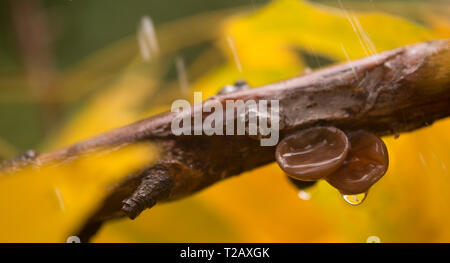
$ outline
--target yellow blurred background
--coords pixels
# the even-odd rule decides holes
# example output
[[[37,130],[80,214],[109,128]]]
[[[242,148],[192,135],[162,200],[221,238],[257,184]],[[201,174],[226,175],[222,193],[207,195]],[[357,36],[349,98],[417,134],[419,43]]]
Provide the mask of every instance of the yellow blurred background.
[[[266,1],[233,1],[215,6],[199,0],[189,4],[186,13],[177,10],[187,4],[177,0],[168,11],[154,0],[152,8],[139,7],[141,1],[131,1],[124,8],[112,0],[110,18],[91,20],[100,9],[97,4],[66,3],[64,7],[48,1],[29,1],[35,4],[9,4],[10,21],[2,24],[8,44],[0,47],[0,58],[6,58],[0,68],[0,157],[7,159],[30,147],[45,151],[58,148],[169,109],[173,100],[181,98],[192,99],[193,91],[202,91],[204,98],[214,94],[224,85],[243,78],[253,87],[281,80],[334,63],[355,59],[416,42],[450,37],[450,6],[448,1],[318,1],[288,0]],[[309,190],[310,200],[303,200],[275,163],[224,181],[183,200],[159,205],[143,213],[133,221],[126,219],[107,223],[94,238],[92,242],[365,242],[369,236],[378,236],[381,242],[450,242],[450,152],[450,118],[418,131],[384,139],[388,147],[390,158],[388,174],[371,189],[365,202],[358,206],[348,205],[334,188],[323,182]],[[158,158],[151,145],[133,145],[115,152],[40,169],[32,167],[0,178],[0,242],[63,242],[94,211],[108,191],[108,187],[125,174]],[[42,23],[41,38],[23,30],[23,25],[31,22],[20,20],[20,10]],[[99,31],[100,40],[93,34],[82,34],[91,26],[100,30],[95,22],[121,32],[116,35]],[[76,12],[83,13],[83,22],[74,27],[59,16]],[[8,52],[16,52],[17,63],[8,63]],[[148,38],[149,23],[155,25],[155,38]],[[121,14],[123,10],[124,25],[120,25]],[[89,46],[89,35],[96,44]],[[46,33],[52,41],[42,39]]]

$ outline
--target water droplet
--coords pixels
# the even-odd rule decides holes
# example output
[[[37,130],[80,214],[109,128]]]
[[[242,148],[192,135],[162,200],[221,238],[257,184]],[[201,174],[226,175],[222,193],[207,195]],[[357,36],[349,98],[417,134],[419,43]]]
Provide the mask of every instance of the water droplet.
[[[155,56],[159,53],[159,49],[158,42],[156,37],[156,33],[152,19],[148,16],[142,17],[140,26],[137,34],[139,47],[140,49],[142,58],[146,61],[150,61],[151,58]]]
[[[300,190],[298,193],[298,197],[303,200],[308,201],[306,200],[310,200],[311,196],[309,193],[303,190]]]
[[[360,193],[362,194],[350,195],[342,195],[343,199],[349,204],[355,206],[359,205],[363,203],[367,196],[367,193]]]
[[[369,236],[366,241],[366,243],[381,243],[381,241],[379,237],[377,236]]]
[[[425,160],[424,155],[423,157],[422,153],[419,152],[419,157],[421,161],[425,167],[428,167],[427,162]]]
[[[188,95],[189,91],[189,82],[188,80],[186,68],[184,60],[182,57],[179,56],[175,58],[175,66],[178,77],[179,85],[181,91],[184,95]]]
[[[65,211],[65,207],[64,200],[62,197],[62,195],[59,189],[60,188],[55,187],[54,190],[57,197],[60,208],[63,211]]]
[[[227,39],[228,44],[231,50],[237,67],[239,72],[242,72],[242,67],[239,56],[237,52],[235,47],[233,38],[230,36],[228,36]]]
[[[79,237],[77,236],[69,236],[66,241],[66,243],[81,243],[81,241]]]

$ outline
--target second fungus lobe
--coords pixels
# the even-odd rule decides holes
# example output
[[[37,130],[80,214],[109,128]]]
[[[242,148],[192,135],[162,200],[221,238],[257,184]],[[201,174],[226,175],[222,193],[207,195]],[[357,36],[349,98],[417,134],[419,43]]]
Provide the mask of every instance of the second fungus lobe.
[[[351,149],[343,165],[336,171],[327,177],[326,180],[343,194],[348,195],[358,194],[367,192],[373,184],[377,182],[386,172],[388,167],[389,161],[387,149],[383,141],[375,135],[364,131],[356,131],[348,134],[351,145]]]
[[[280,167],[290,176],[296,179],[306,181],[315,181],[332,173],[338,169],[343,163],[349,151],[350,145],[346,135],[339,129],[332,127],[314,127],[293,134],[283,139],[278,145],[276,149],[276,159]]]

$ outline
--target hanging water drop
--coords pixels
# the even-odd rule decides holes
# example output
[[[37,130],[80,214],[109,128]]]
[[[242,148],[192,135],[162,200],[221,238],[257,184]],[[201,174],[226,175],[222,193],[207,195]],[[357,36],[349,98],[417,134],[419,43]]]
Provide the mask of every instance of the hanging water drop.
[[[303,200],[307,201],[310,200],[311,196],[307,191],[301,190],[298,193],[298,197]]]
[[[362,194],[350,195],[342,195],[343,199],[349,204],[355,206],[359,205],[363,203],[367,196],[367,193],[360,193]]]

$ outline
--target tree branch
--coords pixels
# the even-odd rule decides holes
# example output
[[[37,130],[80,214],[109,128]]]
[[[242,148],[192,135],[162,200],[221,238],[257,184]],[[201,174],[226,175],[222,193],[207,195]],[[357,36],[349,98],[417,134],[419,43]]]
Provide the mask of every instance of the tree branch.
[[[280,112],[280,138],[293,132],[314,126],[325,125],[333,126],[345,131],[364,129],[380,136],[395,134],[414,130],[431,124],[436,120],[450,116],[450,39],[421,43],[378,54],[355,61],[330,67],[284,81],[254,89],[214,96],[224,105],[226,100],[279,100]],[[117,186],[79,232],[80,238],[86,240],[93,235],[105,220],[126,216],[134,219],[141,211],[152,206],[158,202],[175,200],[184,197],[224,179],[275,161],[275,147],[260,146],[259,141],[251,136],[174,136],[171,132],[171,122],[176,114],[170,112],[151,117],[136,123],[109,132],[102,135],[57,151],[38,155],[37,160],[42,163],[64,160],[88,152],[141,141],[151,141],[157,144],[161,152],[161,159],[144,170],[130,175]],[[202,105],[208,105],[212,100],[205,100]],[[203,119],[208,115],[203,112]]]

